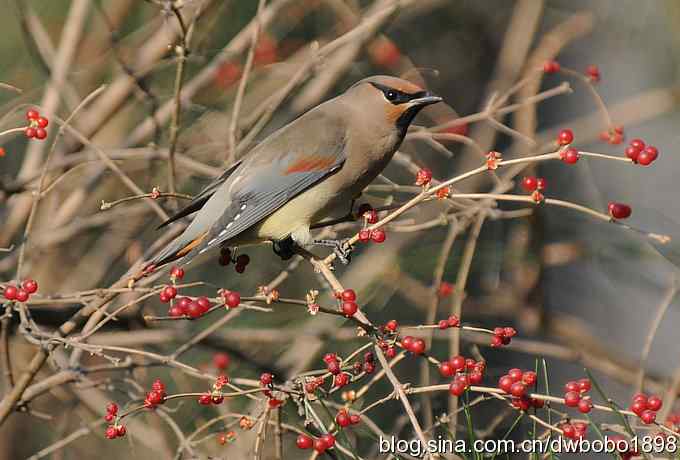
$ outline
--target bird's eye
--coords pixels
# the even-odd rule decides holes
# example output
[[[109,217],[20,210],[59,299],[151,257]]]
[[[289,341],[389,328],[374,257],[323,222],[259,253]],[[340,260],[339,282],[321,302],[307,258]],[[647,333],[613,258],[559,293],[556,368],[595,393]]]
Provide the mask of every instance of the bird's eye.
[[[397,92],[393,90],[389,90],[384,93],[387,100],[392,101],[396,100],[398,96]]]

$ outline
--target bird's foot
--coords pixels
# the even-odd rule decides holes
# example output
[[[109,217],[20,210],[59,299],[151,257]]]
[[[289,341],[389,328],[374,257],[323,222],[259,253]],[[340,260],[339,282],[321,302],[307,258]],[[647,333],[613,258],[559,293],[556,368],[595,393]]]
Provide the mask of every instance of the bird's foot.
[[[351,261],[351,253],[353,249],[349,243],[349,239],[343,239],[339,240],[314,240],[312,244],[328,247],[332,247],[333,251],[336,256],[344,265],[348,265]]]
[[[283,260],[288,260],[295,254],[296,244],[291,237],[289,237],[283,240],[273,242],[273,250],[275,254],[279,256]]]

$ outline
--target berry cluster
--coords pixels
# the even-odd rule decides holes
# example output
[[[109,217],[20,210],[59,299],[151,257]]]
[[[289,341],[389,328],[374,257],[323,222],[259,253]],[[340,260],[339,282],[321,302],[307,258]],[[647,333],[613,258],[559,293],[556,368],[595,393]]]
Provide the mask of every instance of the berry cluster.
[[[509,370],[507,374],[500,377],[498,387],[505,392],[513,396],[512,405],[517,409],[525,411],[531,407],[538,408],[542,408],[544,404],[543,400],[530,397],[527,393],[528,388],[537,384],[537,374],[533,371],[523,371],[517,367]]]
[[[305,386],[305,391],[310,394],[313,394],[319,387],[323,385],[324,381],[324,377],[318,376],[320,377],[310,377],[306,383]]]
[[[627,204],[615,202],[610,202],[608,205],[608,211],[611,217],[615,219],[626,219],[631,215],[632,211],[631,207]]]
[[[166,395],[165,386],[161,380],[157,378],[152,384],[152,390],[146,394],[144,402],[144,406],[151,409],[156,407],[156,406],[164,403]]]
[[[210,301],[207,297],[200,297],[193,299],[189,297],[180,297],[169,310],[168,314],[173,317],[187,316],[190,318],[195,319],[200,317],[209,311],[212,305]]]
[[[423,339],[417,338],[410,336],[406,336],[401,339],[401,346],[406,350],[414,354],[415,355],[419,355],[423,354],[426,350],[426,344]]]
[[[680,434],[680,413],[675,412],[677,413],[672,413],[667,416],[664,424],[670,429],[675,431]]]
[[[299,435],[296,441],[297,447],[301,449],[309,449],[313,448],[317,453],[322,454],[327,450],[331,448],[335,445],[335,436],[329,433],[327,433],[316,439],[309,436],[303,434]]]
[[[382,229],[368,230],[370,229],[362,229],[358,235],[359,241],[364,242],[372,241],[376,243],[383,243],[386,239],[386,232]]]
[[[461,396],[467,389],[471,385],[477,385],[482,382],[486,365],[485,361],[476,361],[471,358],[465,358],[461,355],[457,355],[446,361],[441,362],[439,368],[440,374],[444,377],[455,377],[449,386],[449,391],[452,396]]]
[[[633,396],[630,410],[636,414],[644,424],[653,424],[656,420],[656,413],[662,408],[662,399],[655,395],[648,396],[644,394],[640,393]]]
[[[349,414],[346,409],[341,409],[337,414],[335,418],[336,423],[339,427],[344,428],[351,425],[355,425],[361,422],[361,417],[357,414]]]
[[[333,353],[327,353],[323,358],[323,360],[326,364],[327,371],[333,375],[334,375],[333,385],[336,387],[342,387],[350,383],[350,375],[344,372],[343,373],[340,361],[337,355]]]
[[[515,329],[511,327],[496,327],[493,331],[493,336],[491,340],[491,347],[497,348],[505,345],[509,345],[512,339],[517,333]]]
[[[460,319],[455,315],[450,315],[449,318],[441,320],[438,323],[438,329],[443,330],[454,327],[459,327],[460,325]]]
[[[37,282],[31,279],[25,279],[19,287],[12,285],[6,285],[4,288],[4,298],[9,301],[25,302],[29,300],[30,296],[38,290],[38,286]]]
[[[565,391],[564,395],[565,405],[569,407],[573,407],[577,408],[579,412],[586,414],[592,410],[593,406],[592,399],[587,393],[591,388],[591,381],[586,378],[567,382],[564,387]]]
[[[218,260],[219,264],[223,266],[227,266],[231,263],[234,263],[235,271],[240,274],[244,272],[247,266],[250,262],[250,257],[246,254],[241,254],[234,258],[232,254],[231,249],[227,247],[223,247],[220,252],[220,256]]]
[[[224,397],[221,391],[224,386],[228,384],[229,380],[227,376],[223,375],[219,375],[216,380],[212,387],[212,391],[209,393],[205,393],[199,396],[198,403],[202,405],[212,405],[210,404],[218,405],[223,403]]]
[[[525,191],[530,192],[533,200],[538,203],[543,201],[544,197],[542,193],[546,188],[547,184],[546,180],[543,178],[537,178],[533,176],[527,176],[522,179],[521,184]]]
[[[40,140],[44,140],[47,136],[47,132],[45,128],[49,125],[49,121],[47,118],[40,116],[39,112],[35,109],[31,109],[26,112],[26,117],[29,123],[24,132],[27,138],[34,138]]]
[[[646,145],[642,139],[637,138],[630,141],[629,145],[625,150],[625,155],[635,163],[644,166],[648,166],[658,158],[659,152],[655,146],[650,145]]]
[[[176,297],[178,292],[176,287],[171,285],[169,285],[164,287],[161,291],[159,295],[159,298],[162,303],[168,303],[173,299]]]
[[[227,432],[219,434],[217,440],[220,445],[224,445],[235,440],[236,435],[234,431],[231,430]]]
[[[106,439],[113,439],[124,436],[126,433],[126,428],[122,425],[118,423],[113,424],[108,426],[105,432]],[[106,409],[107,413],[105,416],[105,420],[109,423],[115,421],[118,414],[118,405],[112,402],[107,405]]]
[[[425,168],[418,170],[415,183],[416,185],[425,187],[429,185],[432,179],[432,170]]]
[[[583,422],[564,422],[558,426],[562,431],[564,437],[571,439],[579,439],[585,437],[587,431],[588,425]]]
[[[356,302],[356,294],[354,290],[350,289],[345,289],[344,291],[336,293],[336,297],[340,303],[340,309],[344,316],[349,318],[353,316],[358,310],[358,306]]]

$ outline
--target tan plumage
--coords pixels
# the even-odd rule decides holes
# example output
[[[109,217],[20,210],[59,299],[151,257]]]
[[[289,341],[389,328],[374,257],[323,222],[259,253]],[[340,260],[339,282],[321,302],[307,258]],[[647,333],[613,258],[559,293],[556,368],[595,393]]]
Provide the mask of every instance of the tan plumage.
[[[185,262],[215,246],[239,246],[267,241],[278,243],[286,241],[305,247],[315,244],[309,232],[310,225],[328,216],[333,209],[343,207],[347,212],[352,201],[386,166],[401,143],[411,121],[422,107],[442,100],[409,82],[394,77],[376,76],[357,82],[344,93],[312,109],[268,137],[197,196],[185,209],[169,220],[166,224],[200,209],[187,229],[152,260],[151,265],[158,266],[183,257]]]

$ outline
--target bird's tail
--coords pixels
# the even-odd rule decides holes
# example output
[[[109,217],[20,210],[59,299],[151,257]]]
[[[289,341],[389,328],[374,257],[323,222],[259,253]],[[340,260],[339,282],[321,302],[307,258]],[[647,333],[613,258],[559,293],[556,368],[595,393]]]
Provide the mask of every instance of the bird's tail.
[[[207,235],[207,232],[205,232],[193,238],[188,237],[183,234],[179,236],[164,248],[143,267],[140,275],[143,276],[147,275],[172,262],[183,258],[191,253],[194,248],[200,244]]]

